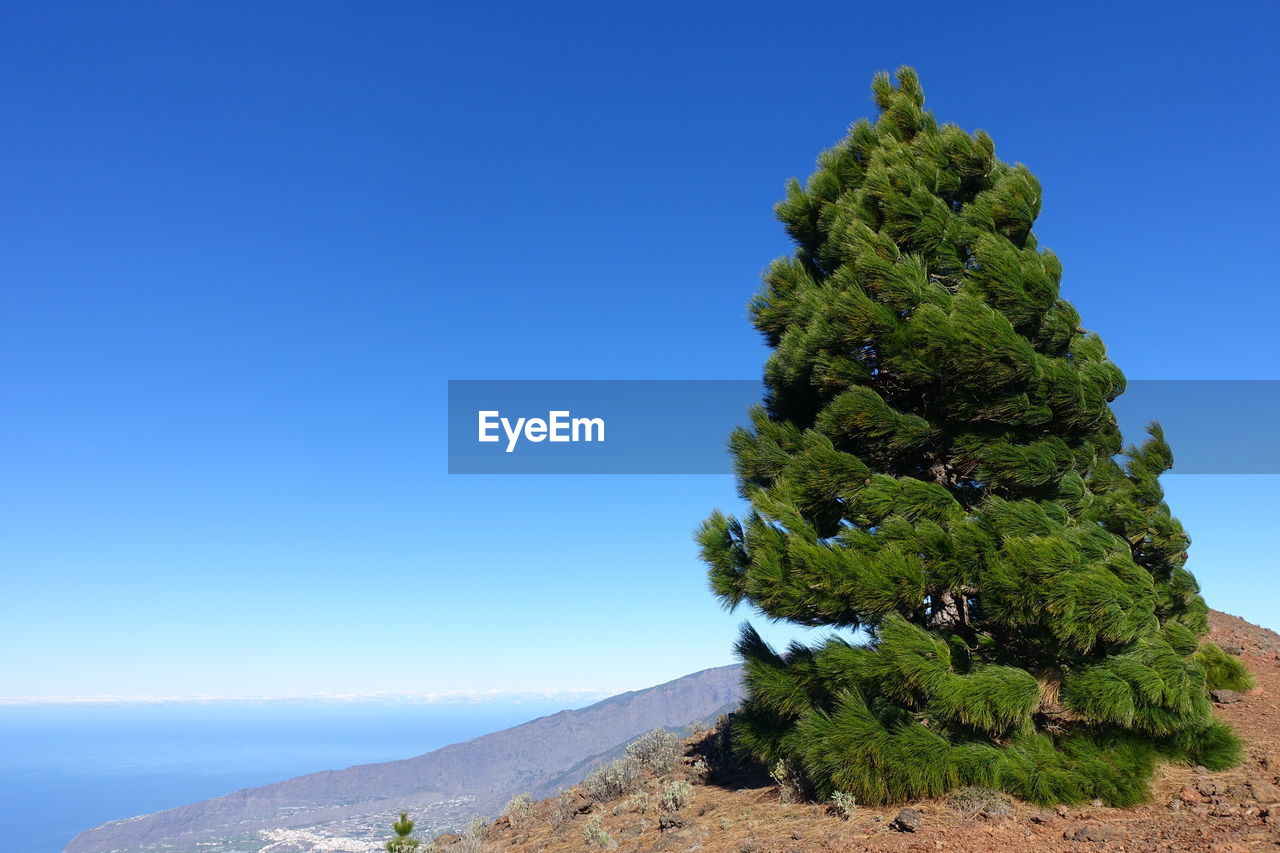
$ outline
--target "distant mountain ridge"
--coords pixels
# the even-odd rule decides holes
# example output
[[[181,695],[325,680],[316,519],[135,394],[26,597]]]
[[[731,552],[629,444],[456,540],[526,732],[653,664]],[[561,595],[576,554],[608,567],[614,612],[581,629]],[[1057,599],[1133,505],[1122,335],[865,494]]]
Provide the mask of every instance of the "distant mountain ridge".
[[[229,839],[226,849],[246,850],[267,830],[340,825],[346,838],[365,829],[385,833],[384,816],[405,809],[414,810],[442,830],[472,814],[492,814],[516,793],[527,791],[543,797],[579,780],[593,765],[616,753],[639,734],[655,728],[679,728],[697,720],[714,720],[715,715],[739,703],[742,694],[740,666],[727,666],[701,671],[648,689],[620,694],[579,710],[564,711],[409,759],[314,773],[151,814],[106,823],[75,836],[65,849],[66,853],[185,849],[175,845],[220,838]],[[219,845],[202,843],[200,849],[216,853]]]

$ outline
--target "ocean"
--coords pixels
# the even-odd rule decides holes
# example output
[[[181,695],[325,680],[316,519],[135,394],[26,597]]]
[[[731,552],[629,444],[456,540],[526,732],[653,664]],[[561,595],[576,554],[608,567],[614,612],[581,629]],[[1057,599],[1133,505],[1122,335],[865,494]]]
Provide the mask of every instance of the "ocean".
[[[58,853],[75,833],[110,820],[152,812],[310,772],[409,757],[561,710],[566,705],[547,702],[488,702],[469,704],[308,703],[284,701],[264,703],[246,702],[0,706],[0,848],[8,853]]]

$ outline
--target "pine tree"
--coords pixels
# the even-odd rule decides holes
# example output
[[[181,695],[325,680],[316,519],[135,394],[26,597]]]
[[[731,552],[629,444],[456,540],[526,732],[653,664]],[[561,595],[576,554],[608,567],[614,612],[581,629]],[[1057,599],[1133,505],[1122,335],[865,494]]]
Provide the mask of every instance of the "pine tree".
[[[776,211],[797,248],[771,265],[750,314],[772,349],[765,371],[766,400],[731,438],[740,491],[751,507],[743,520],[714,512],[698,535],[714,592],[729,609],[746,603],[773,620],[845,630],[820,644],[774,651],[746,624],[739,644],[749,696],[732,724],[737,744],[779,773],[800,778],[822,800],[841,792],[871,803],[935,796],[965,784],[996,788],[1040,804],[1099,798],[1115,806],[1142,801],[1157,761],[1181,761],[1219,769],[1239,762],[1239,740],[1213,717],[1208,687],[1248,684],[1243,667],[1206,642],[1207,608],[1185,563],[1189,539],[1165,503],[1157,477],[1173,464],[1170,450],[1156,424],[1143,446],[1124,449],[1109,403],[1125,389],[1125,378],[1059,291],[1062,266],[1032,235],[1042,190],[1027,168],[998,161],[990,136],[935,123],[913,69],[873,80],[878,119],[854,123],[844,141],[822,154],[807,186],[793,180]]]
[[[409,818],[408,813],[400,813],[399,819],[391,825],[396,836],[386,842],[385,848],[388,853],[412,853],[419,848],[419,840],[410,837],[415,827],[415,822]]]

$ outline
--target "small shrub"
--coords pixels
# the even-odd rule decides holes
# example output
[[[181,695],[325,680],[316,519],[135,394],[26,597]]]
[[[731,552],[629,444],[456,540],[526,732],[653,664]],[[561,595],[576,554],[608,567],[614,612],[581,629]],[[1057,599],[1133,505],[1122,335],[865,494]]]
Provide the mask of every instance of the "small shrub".
[[[591,773],[583,782],[583,787],[590,796],[600,802],[612,801],[628,794],[633,790],[640,771],[640,763],[633,757],[627,756],[600,767]]]
[[[694,794],[692,785],[683,779],[667,782],[663,787],[659,801],[660,809],[665,812],[677,812],[692,801]]]
[[[407,813],[401,812],[398,820],[392,824],[392,829],[397,835],[384,844],[387,853],[412,853],[419,850],[420,843],[418,839],[411,837],[415,827],[415,822],[409,818]]]
[[[487,837],[490,827],[489,822],[482,817],[476,816],[472,820],[463,834],[464,839],[479,840],[483,840]]]
[[[947,805],[960,813],[971,816],[983,813],[995,815],[1009,814],[1013,810],[1011,798],[1003,793],[984,787],[970,786],[953,791],[946,799]]]
[[[566,793],[562,793],[550,802],[546,817],[547,822],[553,829],[557,829],[572,819],[576,811],[576,805],[573,797]]]
[[[779,788],[780,802],[784,804],[792,804],[800,802],[804,799],[804,792],[805,788],[803,778],[797,768],[791,763],[781,758],[775,765],[770,775]]]
[[[651,798],[649,793],[645,791],[639,791],[632,795],[629,799],[627,804],[630,810],[642,814],[647,813],[651,807]]]
[[[464,835],[446,849],[451,853],[497,853],[498,848],[493,844],[478,837]]]
[[[528,820],[532,813],[534,802],[530,793],[522,793],[513,797],[506,805],[501,814],[507,817],[512,826],[516,826]]]
[[[584,838],[589,845],[603,849],[607,849],[613,846],[613,838],[602,828],[602,821],[600,817],[596,816],[589,820],[584,826],[583,832]]]
[[[663,729],[655,729],[645,734],[627,746],[626,754],[638,761],[642,768],[650,770],[659,776],[672,772],[678,765],[683,752],[681,741],[670,731]]]
[[[851,820],[855,814],[857,805],[856,798],[851,793],[840,791],[836,791],[831,798],[831,808],[840,817],[845,820]]]

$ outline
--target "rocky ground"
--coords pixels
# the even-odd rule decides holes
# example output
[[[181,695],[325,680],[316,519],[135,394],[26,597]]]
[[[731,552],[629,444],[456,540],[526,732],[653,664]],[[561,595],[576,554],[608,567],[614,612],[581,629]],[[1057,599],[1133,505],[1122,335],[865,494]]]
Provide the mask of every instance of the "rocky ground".
[[[691,738],[682,766],[665,781],[650,777],[642,783],[650,795],[599,803],[577,788],[462,836],[441,836],[435,843],[440,853],[485,853],[490,850],[535,853],[613,849],[621,851],[704,851],[708,853],[788,853],[804,851],[1039,851],[1051,850],[1206,851],[1237,853],[1280,848],[1280,636],[1231,616],[1213,613],[1211,638],[1229,652],[1239,655],[1255,675],[1258,687],[1244,695],[1220,690],[1215,696],[1217,712],[1246,740],[1246,763],[1230,772],[1210,773],[1200,768],[1164,767],[1155,781],[1153,800],[1143,807],[1119,809],[1095,805],[1047,810],[979,792],[894,807],[856,807],[848,820],[817,804],[782,804],[779,789],[766,779],[747,776],[716,785],[705,781],[705,760],[718,746],[715,732]],[[666,812],[656,803],[670,780],[685,780],[692,786],[687,804]]]

